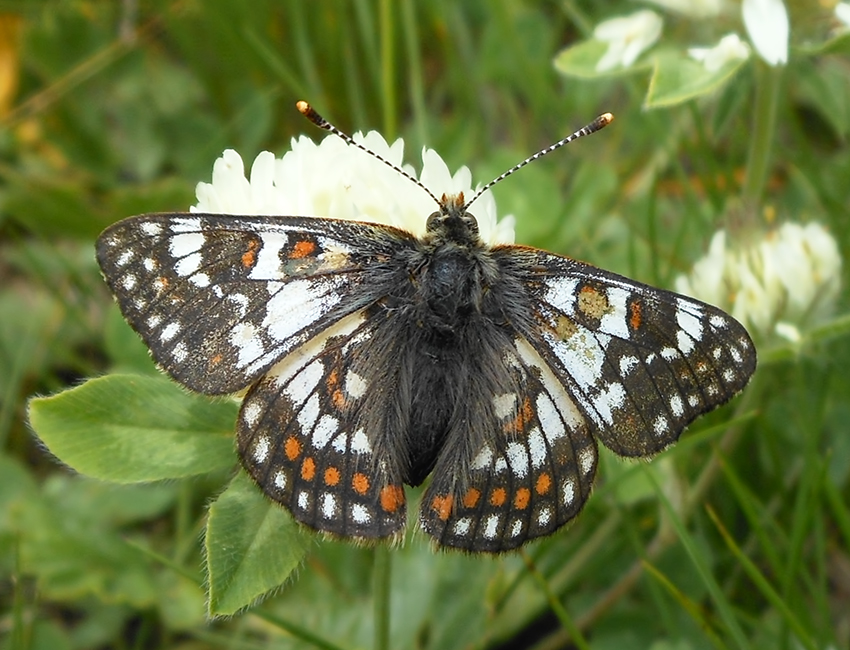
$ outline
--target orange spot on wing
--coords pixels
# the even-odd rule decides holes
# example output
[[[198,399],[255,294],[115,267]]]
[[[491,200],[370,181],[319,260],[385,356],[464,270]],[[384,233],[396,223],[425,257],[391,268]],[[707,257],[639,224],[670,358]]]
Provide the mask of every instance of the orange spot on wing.
[[[222,361],[222,357],[223,358],[221,354],[215,354],[210,360],[211,365],[216,365],[218,364]]]
[[[507,496],[505,488],[496,488],[491,492],[490,497],[490,504],[497,507],[501,507],[506,502]]]
[[[635,301],[630,303],[629,308],[629,324],[632,330],[637,330],[640,328],[642,321],[642,303]]]
[[[400,485],[390,485],[383,487],[380,493],[380,503],[384,511],[392,513],[399,509],[403,505],[405,501],[403,489]]]
[[[314,478],[316,469],[315,462],[312,457],[308,457],[303,460],[301,471],[301,478],[307,481],[311,481]]]
[[[256,254],[259,247],[259,242],[256,240],[251,240],[248,244],[248,248],[242,255],[241,259],[243,266],[247,269],[252,268],[256,262]]]
[[[469,488],[463,498],[462,502],[465,508],[474,508],[477,504],[479,500],[481,494],[479,490],[475,488]]]
[[[294,246],[290,257],[294,259],[300,259],[308,256],[314,252],[316,248],[316,244],[311,241],[302,240],[297,242]]]
[[[284,444],[284,450],[285,454],[290,461],[296,459],[300,455],[301,451],[301,443],[293,436],[289,436],[286,440]]]
[[[345,396],[340,387],[339,375],[338,371],[335,367],[328,376],[326,383],[327,389],[331,396],[331,401],[337,409],[342,410],[345,405]]]
[[[361,495],[365,495],[368,492],[370,483],[368,477],[364,474],[359,472],[354,474],[352,478],[352,487],[354,491]]]
[[[528,507],[530,500],[530,490],[524,487],[517,490],[514,500],[514,505],[517,509],[522,510]]]
[[[552,483],[551,478],[549,474],[544,472],[538,478],[536,482],[535,488],[538,494],[543,495],[547,493],[551,487]]]
[[[453,495],[447,495],[443,496],[437,495],[432,499],[431,507],[437,514],[438,518],[443,521],[447,521],[451,514],[453,503]]]
[[[325,470],[324,475],[324,481],[326,485],[332,486],[336,486],[339,482],[340,478],[340,474],[339,470],[335,467],[330,467]]]

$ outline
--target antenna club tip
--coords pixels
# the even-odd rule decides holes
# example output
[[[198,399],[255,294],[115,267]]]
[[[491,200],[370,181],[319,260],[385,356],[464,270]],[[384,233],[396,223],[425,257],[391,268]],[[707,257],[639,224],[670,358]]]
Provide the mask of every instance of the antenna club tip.
[[[602,125],[606,126],[611,123],[614,119],[613,113],[607,112],[599,116],[599,120]]]
[[[308,114],[313,110],[309,103],[303,100],[296,101],[296,107],[298,111],[304,115]]]

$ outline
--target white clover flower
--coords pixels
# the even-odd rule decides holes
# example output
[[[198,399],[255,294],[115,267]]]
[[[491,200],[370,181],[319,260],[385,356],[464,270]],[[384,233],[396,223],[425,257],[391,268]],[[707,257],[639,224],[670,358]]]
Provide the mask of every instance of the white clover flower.
[[[708,72],[715,72],[723,67],[726,63],[737,60],[749,58],[750,48],[736,33],[730,33],[722,38],[718,44],[711,48],[690,48],[687,53],[697,61],[701,61]]]
[[[720,14],[724,5],[724,0],[647,0],[651,3],[662,8],[676,12],[692,18],[708,18],[716,16]]]
[[[271,152],[260,153],[251,167],[250,179],[246,179],[242,159],[236,151],[228,150],[214,163],[212,183],[199,183],[196,189],[197,203],[190,211],[225,214],[314,216],[367,221],[395,226],[419,236],[424,235],[426,218],[438,208],[431,197],[408,179],[379,160],[333,136],[328,136],[318,144],[305,136],[293,138],[291,150],[277,160]],[[419,180],[437,196],[463,192],[468,199],[474,195],[469,168],[461,167],[453,176],[437,152],[426,148],[422,151],[423,167]],[[491,192],[487,191],[475,201],[470,210],[476,217],[482,239],[489,244],[514,243],[514,216],[497,219],[496,204]],[[416,177],[413,167],[402,163],[404,143],[400,138],[391,146],[375,131],[365,134],[356,133],[353,137],[356,141]]]
[[[763,335],[774,332],[793,341],[799,339],[799,328],[825,319],[832,311],[840,289],[841,258],[836,241],[820,224],[812,223],[805,225],[786,223],[752,246],[737,249],[727,247],[725,231],[721,230],[713,236],[708,253],[695,263],[690,275],[676,278],[676,290],[723,308],[744,324]]]
[[[785,65],[788,59],[789,35],[789,20],[786,8],[782,0],[743,0],[742,9],[743,20],[752,43],[758,53],[765,62],[772,66]]]
[[[837,19],[843,23],[845,27],[850,27],[850,3],[841,2],[836,5],[835,10],[835,15]]]
[[[594,29],[594,39],[608,43],[608,49],[596,65],[596,72],[604,72],[620,66],[629,67],[635,62],[640,54],[654,44],[660,36],[663,24],[662,18],[656,13],[650,10],[642,10],[628,16],[614,18],[601,23]]]

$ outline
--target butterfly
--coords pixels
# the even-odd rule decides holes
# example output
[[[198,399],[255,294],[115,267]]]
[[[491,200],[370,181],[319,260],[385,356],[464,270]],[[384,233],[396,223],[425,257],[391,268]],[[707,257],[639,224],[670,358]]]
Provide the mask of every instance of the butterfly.
[[[418,486],[430,478],[419,506],[419,524],[438,546],[474,552],[504,552],[554,532],[577,515],[589,497],[597,467],[598,442],[624,457],[648,457],[670,446],[694,418],[726,402],[744,387],[756,368],[756,351],[745,328],[719,308],[564,257],[526,246],[485,244],[469,206],[480,194],[467,202],[462,194],[441,196],[421,238],[389,225],[314,217],[172,213],[135,216],[108,227],[97,240],[97,260],[126,320],[143,339],[158,365],[183,387],[208,395],[245,391],[235,428],[241,464],[263,492],[308,528],[359,541],[400,537],[405,529],[407,508],[404,485]],[[611,121],[608,114],[509,170],[480,191],[536,158]],[[316,124],[363,148],[301,101],[297,108]]]

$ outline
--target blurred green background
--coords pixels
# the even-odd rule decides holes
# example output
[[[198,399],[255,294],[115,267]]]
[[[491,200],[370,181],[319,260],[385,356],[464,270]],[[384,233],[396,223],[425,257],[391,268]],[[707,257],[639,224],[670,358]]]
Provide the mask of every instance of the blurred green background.
[[[833,234],[845,261],[850,251],[850,60],[827,3],[791,2],[792,52],[780,83],[766,185],[757,201],[739,205],[757,116],[753,105],[763,66],[753,57],[709,94],[663,108],[646,106],[651,69],[585,79],[558,74],[552,62],[561,49],[589,38],[599,21],[639,9],[639,2],[403,1],[252,2],[31,0],[0,5],[0,648],[373,648],[375,559],[390,560],[390,648],[847,648],[850,638],[850,347],[847,294],[840,296],[832,318],[793,343],[769,335],[757,341],[762,366],[742,398],[695,423],[677,446],[649,464],[621,461],[603,451],[597,489],[575,524],[519,554],[493,558],[433,553],[421,534],[386,555],[340,542],[310,540],[307,556],[285,584],[243,614],[207,619],[202,539],[208,503],[225,487],[234,469],[177,481],[118,486],[77,475],[56,461],[27,427],[26,399],[56,392],[116,369],[154,374],[143,347],[123,323],[94,263],[94,239],[105,226],[131,214],[189,208],[198,181],[209,181],[213,162],[226,147],[238,150],[247,164],[263,149],[282,156],[294,135],[324,136],[293,108],[303,98],[345,131],[377,129],[389,140],[405,138],[405,159],[419,169],[421,146],[436,148],[452,169],[468,164],[479,184],[608,110],[617,116],[612,127],[526,168],[494,189],[501,214],[517,215],[517,242],[546,248],[666,288],[704,253],[714,230],[726,226],[753,239],[781,222],[817,220]],[[736,4],[727,13],[706,21],[668,12],[662,43],[675,51],[715,42],[730,29],[744,34]]]

